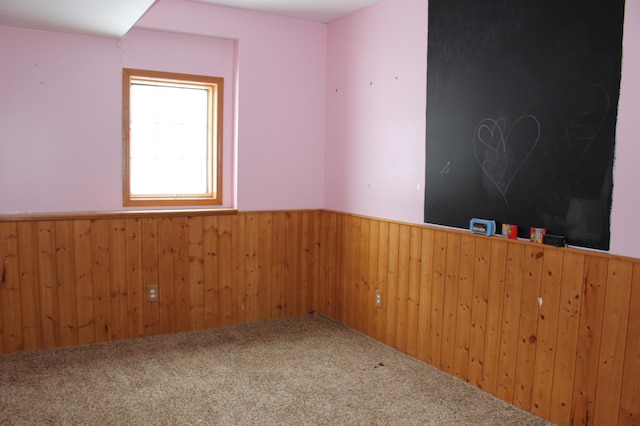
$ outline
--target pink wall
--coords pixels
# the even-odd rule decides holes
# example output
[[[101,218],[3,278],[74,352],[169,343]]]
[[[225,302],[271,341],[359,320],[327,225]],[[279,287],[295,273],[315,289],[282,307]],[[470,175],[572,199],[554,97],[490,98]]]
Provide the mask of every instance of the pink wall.
[[[613,202],[611,216],[611,252],[640,258],[640,230],[637,226],[637,221],[640,216],[640,191],[638,187],[640,180],[640,169],[637,162],[640,157],[640,145],[638,141],[640,134],[640,1],[626,1],[621,87],[619,103],[616,148],[616,156],[613,175],[614,181]]]
[[[424,185],[425,141],[427,23],[427,2],[423,0],[386,0],[381,3],[329,24],[328,38],[327,101],[327,126],[325,178],[325,208],[418,223],[422,222]]]
[[[226,169],[225,205],[245,210],[321,208],[323,195],[324,93],[326,53],[326,26],[322,24],[219,7],[181,0],[160,0],[126,36],[121,49],[113,39],[0,27],[0,212],[106,211],[122,210],[121,153],[121,68],[125,67],[219,75],[225,76],[225,158],[232,165],[237,158],[237,169]],[[237,188],[231,185],[237,172]]]
[[[88,210],[121,202],[121,173],[117,165],[121,164],[121,119],[117,112],[121,108],[120,93],[120,54],[114,40],[7,28],[0,27],[0,144],[0,212],[75,210]]]
[[[325,208],[416,223],[423,223],[425,137],[427,20],[428,0],[385,0],[380,4],[331,23],[328,27],[327,134],[325,149]],[[635,225],[635,219],[640,217],[640,199],[637,187],[640,177],[636,163],[640,156],[638,106],[640,95],[640,2],[626,1],[626,12],[622,79],[618,121],[611,233],[611,253],[640,257],[640,232]]]

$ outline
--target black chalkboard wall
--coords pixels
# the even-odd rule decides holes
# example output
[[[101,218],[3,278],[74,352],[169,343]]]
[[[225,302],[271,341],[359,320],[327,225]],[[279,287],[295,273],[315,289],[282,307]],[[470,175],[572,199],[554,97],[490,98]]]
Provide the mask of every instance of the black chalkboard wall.
[[[425,222],[469,229],[469,220],[474,217],[518,225],[521,237],[528,237],[529,227],[545,227],[548,233],[564,236],[570,245],[608,250],[615,135],[621,68],[624,0],[429,0],[428,45]]]

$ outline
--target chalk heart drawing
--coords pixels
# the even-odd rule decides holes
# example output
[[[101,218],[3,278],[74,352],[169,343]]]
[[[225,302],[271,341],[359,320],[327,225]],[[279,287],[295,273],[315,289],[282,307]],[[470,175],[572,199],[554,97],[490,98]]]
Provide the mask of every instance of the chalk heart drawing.
[[[515,177],[529,158],[539,142],[541,132],[539,120],[534,115],[523,115],[514,121],[507,130],[505,118],[486,118],[480,121],[474,130],[473,141],[473,147],[476,160],[480,166],[483,173],[502,196],[506,204],[508,204],[507,193]]]

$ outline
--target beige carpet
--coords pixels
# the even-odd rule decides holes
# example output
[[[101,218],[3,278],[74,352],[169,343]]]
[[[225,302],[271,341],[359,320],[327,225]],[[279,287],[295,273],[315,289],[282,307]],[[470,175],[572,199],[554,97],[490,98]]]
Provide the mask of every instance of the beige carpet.
[[[0,425],[62,424],[67,425],[179,425],[186,424],[281,425],[544,425],[548,423],[489,395],[480,390],[323,316],[312,315],[211,330],[12,355],[0,355]]]

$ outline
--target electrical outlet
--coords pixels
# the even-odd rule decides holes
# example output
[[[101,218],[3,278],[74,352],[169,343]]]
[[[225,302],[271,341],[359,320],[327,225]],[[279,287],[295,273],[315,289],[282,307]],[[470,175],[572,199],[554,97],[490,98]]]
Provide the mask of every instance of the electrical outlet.
[[[382,291],[380,290],[376,290],[375,293],[375,303],[376,307],[381,307],[383,306]]]
[[[147,295],[148,301],[152,302],[156,302],[158,298],[158,286],[156,285],[149,285],[145,288],[147,288]]]

